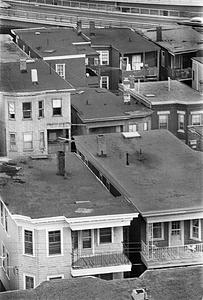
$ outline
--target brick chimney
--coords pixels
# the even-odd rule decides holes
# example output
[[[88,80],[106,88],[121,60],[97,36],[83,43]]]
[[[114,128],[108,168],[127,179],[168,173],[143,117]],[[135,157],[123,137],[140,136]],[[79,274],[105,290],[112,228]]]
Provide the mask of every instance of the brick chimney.
[[[105,135],[101,134],[100,134],[96,136],[97,140],[97,155],[101,157],[105,157],[107,156],[106,143]]]
[[[25,59],[20,59],[20,72],[22,73],[26,73],[27,71],[27,64]]]
[[[161,42],[162,40],[162,28],[163,27],[160,26],[156,27],[156,40],[157,42]]]

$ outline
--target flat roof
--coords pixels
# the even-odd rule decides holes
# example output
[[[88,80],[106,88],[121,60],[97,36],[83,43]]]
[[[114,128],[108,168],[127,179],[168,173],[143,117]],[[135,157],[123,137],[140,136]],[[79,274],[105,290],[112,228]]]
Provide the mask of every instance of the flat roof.
[[[144,96],[150,102],[155,105],[157,104],[172,103],[194,104],[198,102],[199,103],[203,103],[203,95],[202,95],[197,91],[188,86],[187,85],[176,80],[170,80],[170,90],[169,87],[169,82],[167,81],[141,82],[139,85],[139,94]],[[135,88],[131,90],[137,93],[138,89],[138,83],[135,83]]]
[[[194,29],[193,28],[189,26],[175,25],[167,25],[165,26],[161,26],[162,30],[162,39],[161,41],[157,41],[157,33],[156,28],[150,29],[143,29],[142,31],[146,37],[150,38],[153,41],[160,46],[165,48],[169,51],[175,54],[178,53],[190,52],[199,50],[203,49],[202,44],[203,37],[203,33]]]
[[[203,208],[202,201],[203,156],[203,153],[197,152],[191,149],[167,130],[153,130],[140,133],[141,137],[135,138],[124,138],[122,133],[108,134],[104,134],[107,151],[107,157],[101,157],[97,156],[97,135],[75,136],[76,146],[96,167],[102,170],[113,184],[117,187],[120,192],[131,200],[140,213],[147,216],[155,214],[169,213],[170,214],[179,211],[198,211]],[[129,166],[126,162],[126,153],[128,153]]]
[[[136,100],[132,98],[129,104],[124,104],[123,96],[117,96],[105,89],[97,88],[87,88],[85,89],[80,89],[75,92],[71,93],[71,102],[72,106],[76,109],[81,119],[85,122],[92,122],[96,121],[122,119],[127,119],[139,117],[144,117],[152,114],[152,111],[141,104],[136,104]]]
[[[131,54],[135,53],[155,51],[159,50],[159,47],[157,45],[150,41],[146,38],[138,33],[134,30],[130,28],[112,28],[108,27],[110,28],[95,28],[94,31],[94,35],[91,35],[89,29],[82,29],[82,30],[91,40],[93,46],[102,46],[106,45],[109,46],[111,45],[119,51],[120,53],[125,54]]]
[[[52,91],[63,90],[74,90],[73,86],[68,82],[63,79],[52,69],[51,69],[47,63],[41,60],[35,60],[26,63],[27,68],[27,72],[20,72],[20,62],[16,62],[2,63],[0,65],[0,74],[3,74],[3,76],[0,76],[0,91],[7,92],[34,92],[52,90]],[[38,84],[33,84],[31,77],[31,72],[32,68],[37,70]]]
[[[68,153],[66,156],[66,162],[67,180],[62,176],[56,175],[57,171],[57,159],[29,160],[25,163],[18,163],[17,165],[23,168],[20,171],[21,176],[19,176],[21,182],[10,179],[8,181],[2,180],[7,183],[0,186],[0,192],[3,200],[12,214],[18,214],[34,218],[38,218],[64,216],[68,218],[123,214],[132,213],[136,212],[135,208],[125,200],[123,196],[114,198],[109,192],[96,178],[92,173],[74,153]]]
[[[0,53],[1,53],[0,57],[0,61],[3,62],[13,62],[20,61],[20,59],[29,59],[28,55],[21,50],[12,40],[12,38],[10,35],[6,34],[0,34]]]
[[[74,55],[81,54],[94,55],[98,55],[95,50],[91,47],[90,42],[87,37],[82,34],[77,34],[76,28],[68,28],[52,27],[48,28],[43,27],[39,28],[19,29],[14,29],[13,32],[21,38],[28,45],[37,53],[42,57],[48,57],[64,55]]]

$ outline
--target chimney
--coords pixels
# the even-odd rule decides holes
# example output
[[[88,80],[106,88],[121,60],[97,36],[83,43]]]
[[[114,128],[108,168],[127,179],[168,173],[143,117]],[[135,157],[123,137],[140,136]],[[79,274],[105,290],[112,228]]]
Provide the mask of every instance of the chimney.
[[[141,289],[133,289],[132,293],[131,295],[133,300],[143,300],[148,299],[147,295],[144,289],[140,288]]]
[[[77,34],[80,35],[82,31],[82,21],[80,20],[78,21],[77,22]]]
[[[26,60],[22,59],[20,59],[20,72],[22,73],[26,73],[27,71],[27,65]]]
[[[162,41],[162,28],[163,27],[159,26],[157,27],[156,28],[156,41],[158,42]]]
[[[89,24],[89,30],[90,36],[91,36],[95,35],[95,22],[94,21],[90,21]]]
[[[101,157],[105,157],[107,156],[106,143],[105,136],[103,134],[99,134],[97,137],[97,155]]]
[[[65,176],[65,152],[63,151],[58,151],[58,156],[57,154],[58,162],[58,170],[57,175],[64,176]]]
[[[38,78],[37,69],[31,69],[31,79],[33,84],[38,84]]]

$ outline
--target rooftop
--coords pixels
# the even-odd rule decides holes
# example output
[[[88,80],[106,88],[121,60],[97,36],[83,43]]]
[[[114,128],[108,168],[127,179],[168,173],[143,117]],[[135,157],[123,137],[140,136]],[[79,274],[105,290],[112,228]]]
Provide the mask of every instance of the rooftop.
[[[90,42],[87,37],[82,34],[78,34],[74,28],[62,28],[52,27],[48,28],[42,27],[40,28],[18,29],[14,29],[13,32],[21,38],[28,45],[41,57],[49,57],[67,55],[75,55],[80,54],[93,55],[97,55],[96,51],[90,46]]]
[[[94,31],[94,35],[91,35],[89,29],[83,29],[82,31],[91,39],[92,45],[97,46],[102,46],[106,45],[109,46],[111,45],[119,51],[120,53],[125,54],[145,52],[155,51],[159,49],[159,47],[132,29],[128,28],[95,28]]]
[[[170,80],[170,89],[169,86],[169,82],[167,81],[141,82],[140,85],[139,90],[139,94],[143,96],[154,105],[158,104],[175,103],[193,104],[198,103],[202,103],[203,105],[203,95],[202,95],[197,91],[188,86],[187,85],[176,80]],[[133,92],[137,93],[138,89],[138,84],[135,84],[135,89],[132,89]]]
[[[98,88],[94,89],[92,88],[88,88],[75,92],[73,92],[71,98],[71,103],[73,107],[77,110],[80,117],[84,122],[99,121],[104,120],[127,119],[138,117],[144,117],[151,114],[152,112],[151,110],[140,104],[136,104],[136,101],[132,99],[129,105],[124,103],[123,97],[117,96],[105,89]]]
[[[179,211],[198,211],[203,209],[202,202],[202,187],[203,165],[203,154],[192,150],[181,141],[176,138],[173,134],[166,130],[153,130],[140,133],[142,137],[124,138],[123,133],[105,134],[105,138],[107,150],[107,157],[101,157],[97,156],[97,140],[95,135],[75,136],[76,146],[95,166],[103,172],[120,192],[127,197],[144,216],[148,216],[156,214],[168,213],[170,214]],[[126,162],[126,152],[128,154],[129,166]]]
[[[113,197],[99,181],[95,177],[90,171],[78,158],[74,153],[68,153],[66,160],[67,180],[62,176],[56,175],[57,171],[57,162],[55,159],[35,160],[30,160],[26,163],[18,163],[18,166],[22,167],[18,180],[7,179],[3,178],[0,187],[0,193],[9,210],[13,214],[18,214],[34,218],[39,218],[60,216],[64,216],[68,218],[123,214],[136,212],[133,206],[126,201],[123,197]]]
[[[27,59],[29,58],[27,54],[26,54],[12,41],[12,37],[10,35],[4,34],[0,34],[0,51],[1,55],[0,58],[1,62],[13,62],[20,61],[20,59]]]
[[[88,277],[47,281],[42,283],[34,289],[13,291],[5,292],[1,293],[1,300],[41,300],[45,299],[50,300],[75,300],[81,299],[86,300],[94,299],[101,300],[111,299],[112,300],[131,300],[132,289],[137,289],[146,288],[149,299],[154,300],[160,299],[161,300],[180,300],[184,299],[197,300],[202,300],[203,287],[202,282],[203,270],[202,266],[197,266],[193,267],[180,267],[146,271],[140,278],[136,278],[108,281],[93,277]]]
[[[49,66],[46,62],[38,60],[34,61],[34,60],[26,63],[27,72],[20,72],[20,62],[2,63],[0,65],[0,74],[3,74],[3,76],[0,76],[0,91],[7,92],[24,92],[22,93],[29,92],[49,91],[66,90],[73,90],[73,86],[71,84],[64,80],[52,69]],[[37,74],[38,84],[33,84],[31,76],[31,72],[32,68],[37,70]]]
[[[203,57],[193,57],[192,59],[202,64],[203,64]]]
[[[202,42],[203,44],[203,33],[196,30],[189,26],[173,26],[170,25],[166,26],[162,26],[162,41],[157,41],[157,34],[156,29],[143,29],[142,31],[146,37],[147,37],[158,44],[160,46],[165,48],[171,52],[175,54],[187,52],[195,51],[203,49]]]

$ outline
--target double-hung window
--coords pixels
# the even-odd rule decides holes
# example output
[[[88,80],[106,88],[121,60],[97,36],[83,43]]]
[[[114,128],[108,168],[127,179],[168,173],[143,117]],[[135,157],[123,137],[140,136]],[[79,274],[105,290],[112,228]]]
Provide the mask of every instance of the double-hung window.
[[[59,230],[55,230],[57,231],[49,231],[48,233],[49,249],[49,255],[56,255],[61,254],[61,231]]]
[[[39,148],[42,150],[44,150],[45,146],[45,136],[44,131],[40,131],[39,135],[40,134]]]
[[[201,114],[192,114],[191,123],[193,125],[201,125]]]
[[[38,101],[38,116],[39,118],[43,118],[44,116],[44,102],[45,101],[42,100]]]
[[[28,230],[24,230],[24,254],[33,255],[33,231]]]
[[[32,150],[33,148],[33,136],[32,132],[26,132],[28,133],[24,133],[23,136],[23,149],[26,150]]]
[[[17,150],[16,137],[16,133],[9,133],[9,136],[10,140],[9,138],[10,142],[10,151],[16,151]]]
[[[112,243],[112,228],[110,227],[108,228],[103,228],[99,229],[99,239],[100,243]]]
[[[109,77],[107,76],[101,76],[100,83],[100,87],[102,88],[109,89]]]
[[[99,58],[100,62],[100,65],[109,65],[109,52],[108,50],[104,50],[102,51],[96,51],[100,54]]]
[[[185,113],[183,113],[179,112],[178,115],[178,131],[184,132],[184,128],[185,118]]]
[[[161,114],[160,116],[159,114],[159,129],[168,129],[168,114],[164,115],[165,114]]]
[[[23,113],[23,119],[31,119],[32,115],[32,106],[31,102],[24,102],[22,103]]]
[[[138,128],[136,127],[138,127],[137,124],[129,124],[129,132],[136,132]]]
[[[155,223],[150,224],[150,229],[149,236],[151,241],[156,240],[162,240],[164,237],[163,227],[163,223],[159,222]]]
[[[149,126],[148,122],[144,122],[143,125],[143,129],[144,131],[148,131],[149,130]]]
[[[196,240],[201,240],[201,226],[200,219],[194,219],[190,221],[190,238]]]
[[[83,230],[82,233],[82,247],[83,249],[90,248],[91,248],[92,239],[91,234],[91,230],[89,229],[87,230]]]
[[[60,99],[53,99],[53,103],[52,101],[53,107],[53,116],[61,116],[62,112],[62,100]]]
[[[65,64],[56,64],[56,71],[59,75],[60,76],[64,79],[65,79]]]
[[[9,119],[15,119],[15,102],[9,102],[8,105],[8,115]]]
[[[31,289],[35,287],[35,283],[34,276],[26,275],[24,275],[24,285],[25,289]]]

